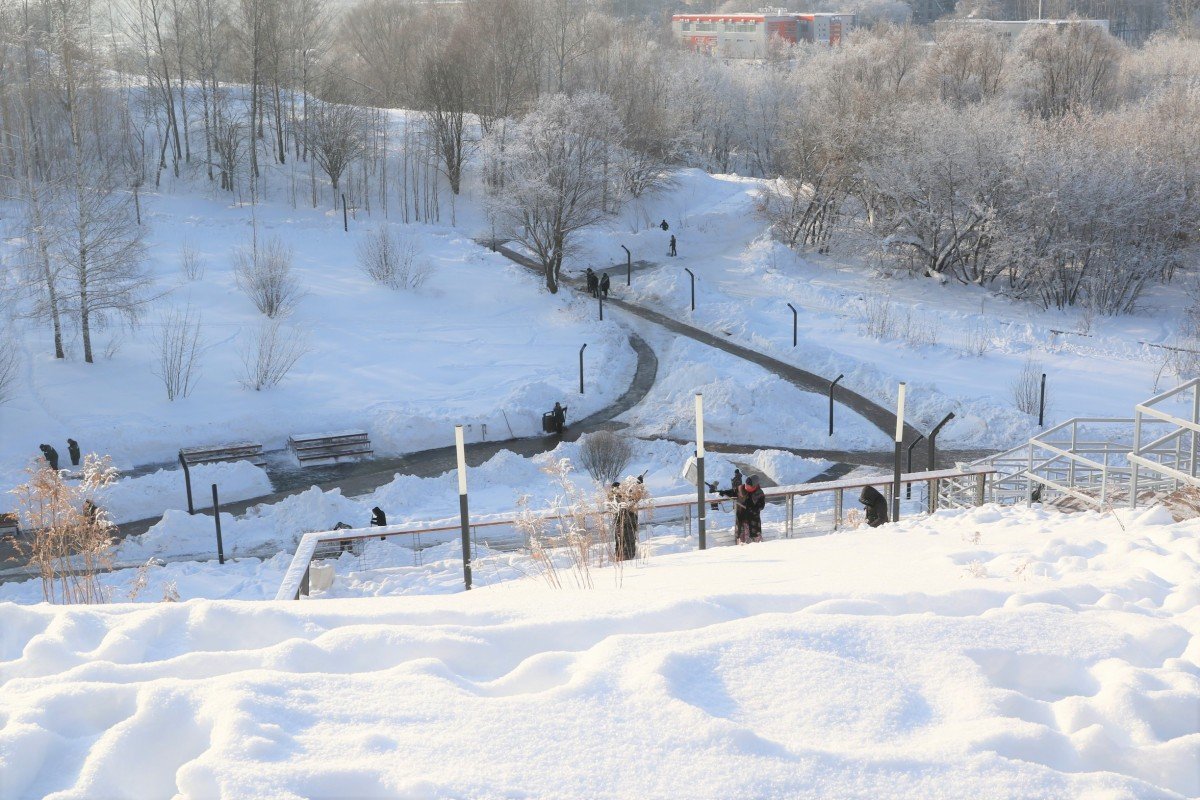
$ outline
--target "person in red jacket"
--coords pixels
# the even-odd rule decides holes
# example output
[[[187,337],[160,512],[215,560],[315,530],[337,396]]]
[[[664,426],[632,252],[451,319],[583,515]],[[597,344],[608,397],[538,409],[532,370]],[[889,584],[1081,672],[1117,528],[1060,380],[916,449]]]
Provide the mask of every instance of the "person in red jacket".
[[[739,544],[762,541],[762,534],[761,513],[765,505],[765,495],[759,486],[758,476],[750,476],[743,485],[738,488],[735,517],[736,523],[736,539]]]

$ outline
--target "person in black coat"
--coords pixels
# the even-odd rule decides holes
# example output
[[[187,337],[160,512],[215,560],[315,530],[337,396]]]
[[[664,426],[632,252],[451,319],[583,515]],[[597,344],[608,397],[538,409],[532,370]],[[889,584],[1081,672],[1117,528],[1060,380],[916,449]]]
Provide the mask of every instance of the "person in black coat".
[[[561,436],[565,428],[565,419],[567,407],[562,406],[560,402],[556,402],[552,412],[557,434]]]
[[[669,256],[677,256],[676,241],[676,237],[673,235],[671,235],[669,243]]]
[[[387,525],[387,521],[385,513],[380,507],[377,506],[372,509],[371,526],[377,526],[381,527]]]
[[[660,224],[660,228],[665,232],[669,229],[669,225],[665,219],[663,219]]]
[[[79,466],[81,457],[81,451],[78,443],[75,439],[68,438],[68,451],[72,466]]]
[[[615,556],[618,561],[632,560],[636,558],[638,535],[638,511],[630,506],[628,494],[622,489],[620,482],[613,482],[610,489],[609,496],[610,501],[615,509],[614,522]]]
[[[607,272],[602,274],[599,283],[599,291],[606,300],[607,298],[610,286],[610,278]]]
[[[743,484],[743,476],[739,468],[735,468],[733,476],[731,480],[731,488],[736,492]]]
[[[761,513],[766,504],[765,496],[758,484],[758,476],[751,476],[737,491],[736,510],[735,514],[736,528],[736,539],[739,544],[762,541]]]
[[[43,456],[51,469],[57,471],[59,470],[59,456],[56,450],[51,446],[47,444],[43,444],[39,446]]]
[[[866,520],[869,526],[873,528],[879,527],[889,521],[888,511],[886,498],[872,486],[865,486],[860,494],[859,501],[865,508]]]
[[[586,285],[588,293],[593,297],[597,297],[598,285],[598,280],[596,275],[590,266],[586,271]]]

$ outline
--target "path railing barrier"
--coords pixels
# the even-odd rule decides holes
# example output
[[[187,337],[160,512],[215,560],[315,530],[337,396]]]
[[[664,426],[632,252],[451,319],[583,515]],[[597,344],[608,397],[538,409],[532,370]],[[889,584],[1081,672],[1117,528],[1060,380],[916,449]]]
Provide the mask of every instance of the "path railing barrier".
[[[891,501],[893,475],[877,474],[825,482],[772,487],[763,490],[769,503],[763,513],[764,533],[776,531],[775,539],[820,535],[843,529],[863,487],[875,486]],[[379,527],[311,532],[303,535],[276,595],[277,600],[299,599],[310,594],[310,570],[314,560],[337,556],[346,551],[361,555],[367,553],[374,542],[401,539],[418,555],[423,547],[433,542],[451,541],[462,530],[457,516],[439,520]],[[903,500],[906,513],[981,505],[989,498],[988,482],[994,471],[992,467],[971,467],[902,474],[901,486],[912,488],[912,500]],[[570,515],[567,509],[550,509],[518,516],[514,513],[473,516],[469,526],[474,552],[480,536],[490,545],[516,549],[528,547],[518,523],[525,526],[532,520],[552,521]],[[645,529],[660,525],[683,525],[690,536],[699,498],[690,493],[650,499],[639,507],[639,527]],[[718,506],[718,512],[708,511],[710,545],[732,543],[733,499],[712,492],[704,496],[704,504]]]

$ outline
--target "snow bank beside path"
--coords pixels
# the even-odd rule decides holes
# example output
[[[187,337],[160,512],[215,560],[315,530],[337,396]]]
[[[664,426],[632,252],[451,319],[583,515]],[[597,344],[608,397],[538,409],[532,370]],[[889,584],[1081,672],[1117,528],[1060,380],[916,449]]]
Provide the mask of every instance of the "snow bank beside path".
[[[184,472],[180,469],[161,469],[150,474],[121,479],[111,487],[97,500],[109,513],[112,520],[117,523],[150,518],[163,513],[165,509],[187,510]],[[211,508],[211,484],[218,484],[221,503],[231,502],[270,494],[274,490],[266,471],[246,461],[190,466],[194,506],[199,509]]]
[[[245,603],[217,601],[94,608],[0,605],[0,768],[6,797],[561,797],[828,798],[1181,798],[1200,794],[1200,566],[1200,522],[1171,524],[1155,510],[1123,517],[986,507],[875,530],[653,557],[616,575],[601,570],[594,591],[553,590],[535,578],[517,578],[449,596]]]

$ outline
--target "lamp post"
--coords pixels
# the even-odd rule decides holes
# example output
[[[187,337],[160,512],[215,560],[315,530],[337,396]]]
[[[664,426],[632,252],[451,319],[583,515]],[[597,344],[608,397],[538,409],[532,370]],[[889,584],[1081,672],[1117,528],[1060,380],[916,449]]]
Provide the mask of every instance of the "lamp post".
[[[1047,377],[1046,373],[1042,373],[1040,385],[1039,406],[1039,427],[1044,427],[1044,413],[1045,407],[1046,381]]]
[[[627,287],[631,286],[631,253],[629,249],[625,246],[621,245],[622,249],[624,249],[626,253],[627,257]]]
[[[691,310],[694,311],[695,309],[695,275],[689,268],[685,268],[685,271],[689,274],[691,281]]]
[[[588,345],[585,342],[581,347],[579,353],[579,393],[584,395],[584,351]]]
[[[911,476],[912,470],[912,464],[913,450],[918,443],[925,438],[923,434],[919,434],[909,445],[907,449],[907,465],[906,470]],[[911,499],[912,482],[910,478],[906,485],[906,499]]]
[[[705,455],[703,421],[703,395],[698,391],[695,395],[697,490],[698,513],[698,533],[700,550],[706,549],[706,514],[704,461]]]
[[[217,484],[213,483],[211,486],[216,537],[219,564],[224,565],[223,543],[220,519],[220,510]]]
[[[834,432],[834,387],[844,378],[844,374],[840,374],[837,378],[830,383],[829,392],[829,436],[832,437]]]
[[[892,522],[898,522],[900,515],[901,460],[901,452],[903,443],[906,384],[901,382],[898,389],[898,397],[896,417],[894,467],[892,501]]]
[[[466,591],[471,589],[472,579],[470,563],[471,556],[468,499],[467,490],[465,448],[463,429],[463,425],[456,425],[455,429],[458,481],[460,501],[461,537],[464,580]]]
[[[932,430],[929,435],[928,442],[928,458],[927,469],[931,471],[936,470],[936,439],[941,429],[950,421],[955,418],[955,414],[952,412],[946,415]]]
[[[798,314],[796,309],[790,302],[786,304],[793,313],[793,347],[797,347],[798,337],[797,330],[798,318]]]

